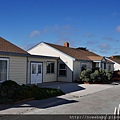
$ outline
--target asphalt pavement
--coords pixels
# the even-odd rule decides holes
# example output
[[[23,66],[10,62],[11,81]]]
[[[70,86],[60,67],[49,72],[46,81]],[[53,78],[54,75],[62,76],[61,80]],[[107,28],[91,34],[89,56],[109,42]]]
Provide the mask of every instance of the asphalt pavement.
[[[61,83],[63,84],[58,83],[55,84],[48,84],[45,86],[43,87],[48,87],[57,88],[63,90],[66,94],[64,95],[51,98],[43,100],[34,100],[27,102],[22,103],[7,107],[1,108],[0,109],[0,114],[103,114],[111,114],[114,112],[114,108],[118,106],[120,102],[120,85],[115,85],[107,84],[101,85],[103,84],[86,84],[68,83]]]

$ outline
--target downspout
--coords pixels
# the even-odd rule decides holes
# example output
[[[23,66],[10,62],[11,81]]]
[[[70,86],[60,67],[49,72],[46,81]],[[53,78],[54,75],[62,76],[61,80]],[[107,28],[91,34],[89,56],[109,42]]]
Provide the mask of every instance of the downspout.
[[[57,70],[56,77],[56,81],[58,81],[58,61],[59,57],[57,60],[57,65],[56,70],[57,68],[56,72]]]
[[[28,84],[28,64],[29,60],[28,62],[28,57],[27,55],[26,67],[26,84]]]
[[[72,82],[74,82],[74,59],[73,61],[73,66],[72,77]]]

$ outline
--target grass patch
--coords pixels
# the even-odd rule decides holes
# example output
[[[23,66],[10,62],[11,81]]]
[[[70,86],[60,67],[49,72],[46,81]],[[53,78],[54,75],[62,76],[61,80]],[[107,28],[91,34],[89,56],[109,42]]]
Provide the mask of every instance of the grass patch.
[[[0,87],[0,104],[8,104],[15,103],[15,102],[31,98],[36,98],[34,99],[39,100],[44,99],[57,96],[65,94],[59,89],[45,88],[39,88],[38,86],[34,85],[33,86],[27,85],[19,85],[15,82],[10,80],[7,81],[3,82]]]

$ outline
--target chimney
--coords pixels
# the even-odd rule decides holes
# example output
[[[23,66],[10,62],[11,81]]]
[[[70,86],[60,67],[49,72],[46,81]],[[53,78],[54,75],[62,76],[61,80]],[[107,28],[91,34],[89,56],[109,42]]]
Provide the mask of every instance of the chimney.
[[[114,56],[111,56],[111,58],[114,58]]]
[[[69,43],[67,42],[65,42],[64,45],[65,47],[69,47]]]

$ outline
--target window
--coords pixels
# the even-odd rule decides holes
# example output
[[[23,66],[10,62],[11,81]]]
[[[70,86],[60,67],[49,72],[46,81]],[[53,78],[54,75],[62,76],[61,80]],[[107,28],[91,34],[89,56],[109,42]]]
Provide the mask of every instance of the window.
[[[111,70],[111,65],[109,65],[108,68],[108,70]]]
[[[8,59],[6,59],[0,58],[0,81],[3,81],[8,79]]]
[[[88,69],[87,68],[87,64],[83,63],[81,65],[81,71]]]
[[[41,74],[41,64],[38,64],[38,74]]]
[[[54,73],[54,62],[47,62],[47,73]]]
[[[36,64],[32,64],[32,74],[36,74]]]
[[[66,64],[62,63],[59,63],[59,76],[66,76]]]

